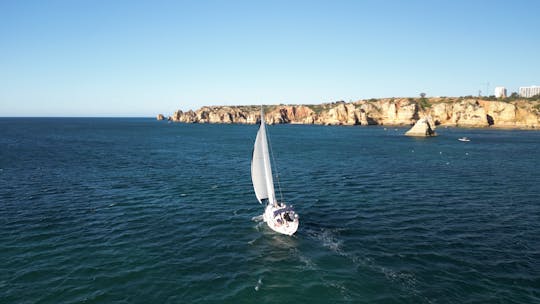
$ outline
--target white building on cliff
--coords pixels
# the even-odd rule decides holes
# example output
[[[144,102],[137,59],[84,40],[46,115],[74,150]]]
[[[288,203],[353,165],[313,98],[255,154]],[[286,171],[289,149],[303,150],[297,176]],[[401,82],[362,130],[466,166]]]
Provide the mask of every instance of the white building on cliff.
[[[522,97],[528,98],[532,97],[536,95],[540,95],[540,86],[532,86],[528,87],[520,87],[519,90],[519,95]]]
[[[503,98],[507,97],[507,89],[505,87],[499,86],[500,87],[495,87],[495,97],[498,98]]]

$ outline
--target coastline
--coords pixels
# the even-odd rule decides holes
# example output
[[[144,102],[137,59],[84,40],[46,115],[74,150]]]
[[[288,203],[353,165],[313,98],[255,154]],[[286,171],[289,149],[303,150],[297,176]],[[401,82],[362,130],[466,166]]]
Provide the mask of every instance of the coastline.
[[[362,100],[351,102],[342,101],[313,105],[265,105],[265,120],[270,124],[302,124],[366,126],[370,125],[391,126],[410,126],[415,124],[420,118],[428,116],[434,121],[436,127],[479,128],[534,130],[540,129],[540,99],[501,99],[465,97],[438,97],[436,98],[389,98]],[[257,124],[260,120],[260,106],[204,106],[195,111],[191,110],[187,111],[178,110],[169,116],[158,114],[157,119],[175,122],[192,123],[245,124]]]

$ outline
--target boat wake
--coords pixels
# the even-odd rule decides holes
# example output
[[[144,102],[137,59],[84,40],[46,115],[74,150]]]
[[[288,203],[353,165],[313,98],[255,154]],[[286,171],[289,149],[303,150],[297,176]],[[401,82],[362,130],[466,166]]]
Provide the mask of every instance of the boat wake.
[[[306,232],[309,237],[316,240],[322,244],[326,248],[330,249],[331,251],[340,255],[347,255],[343,252],[342,247],[343,241],[338,238],[338,234],[340,229],[336,228],[332,229],[328,228],[314,229],[307,228]]]
[[[368,257],[364,257],[356,253],[348,252],[343,248],[344,241],[340,239],[339,234],[344,228],[316,228],[318,229],[307,228],[305,230],[309,238],[313,239],[332,252],[350,261],[356,267],[357,271],[361,271],[365,269],[381,274],[394,285],[405,292],[422,298],[427,304],[432,302],[424,296],[422,296],[420,291],[417,286],[418,282],[414,274],[409,272],[396,271],[384,266],[378,264],[372,259]],[[299,253],[297,253],[298,258],[308,267],[319,268],[315,263],[309,260],[304,261]],[[343,296],[347,297],[348,294],[346,289],[338,288]],[[327,283],[336,284],[336,282],[324,282]]]
[[[292,248],[290,251],[291,255],[296,258],[302,263],[305,265],[300,268],[303,270],[318,270],[319,268],[318,266],[313,260],[308,257],[304,255],[296,248]]]
[[[251,220],[255,222],[263,222],[263,216],[262,214],[257,216],[252,217],[252,219]]]
[[[343,240],[338,239],[337,234],[340,231],[336,229],[322,229],[322,230],[314,233],[313,236],[321,242],[323,246],[338,254],[342,255],[346,255],[345,254],[342,249]]]
[[[257,283],[254,288],[256,292],[257,291],[258,291],[262,285],[263,284],[262,281],[262,277],[259,277],[258,281],[257,282]]]
[[[253,227],[256,231],[260,232],[263,231],[265,223],[263,219],[263,215],[259,215],[259,216],[252,217],[252,219],[251,220],[256,223],[254,227]],[[256,239],[260,238],[261,236],[259,235]]]

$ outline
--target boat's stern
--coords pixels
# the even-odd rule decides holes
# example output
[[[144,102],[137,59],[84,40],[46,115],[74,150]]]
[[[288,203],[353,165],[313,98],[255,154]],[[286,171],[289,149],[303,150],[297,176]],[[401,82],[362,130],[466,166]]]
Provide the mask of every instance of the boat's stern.
[[[290,207],[283,205],[276,207],[268,205],[265,210],[263,217],[264,220],[271,229],[279,233],[290,235],[294,234],[297,230],[299,225],[299,217],[294,210]]]

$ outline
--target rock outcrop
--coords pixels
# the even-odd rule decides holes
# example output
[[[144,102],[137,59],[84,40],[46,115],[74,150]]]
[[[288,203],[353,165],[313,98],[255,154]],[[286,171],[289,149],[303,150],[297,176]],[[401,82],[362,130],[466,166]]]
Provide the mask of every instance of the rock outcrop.
[[[436,136],[435,127],[432,120],[428,115],[427,117],[423,117],[418,120],[411,129],[406,132],[405,134],[406,136],[425,137],[429,137]]]
[[[433,119],[432,128],[436,125],[466,127],[536,128],[540,128],[540,102],[523,100],[509,102],[493,101],[471,98],[435,98],[429,99],[397,98],[361,100],[347,103],[342,101],[317,105],[287,105],[265,106],[265,119],[270,124],[287,124],[356,125],[414,125],[421,117],[429,116]],[[254,124],[260,122],[260,106],[205,106],[195,111],[175,111],[169,119],[176,122],[191,123],[227,123]]]
[[[158,114],[157,116],[157,120],[160,121],[160,120],[164,120],[165,118],[163,114]]]

